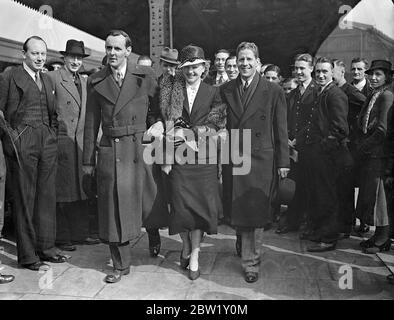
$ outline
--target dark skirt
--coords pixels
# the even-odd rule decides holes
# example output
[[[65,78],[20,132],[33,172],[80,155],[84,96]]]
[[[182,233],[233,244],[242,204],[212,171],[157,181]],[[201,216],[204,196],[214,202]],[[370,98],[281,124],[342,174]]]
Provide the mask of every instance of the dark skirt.
[[[189,165],[174,165],[169,175],[170,198],[171,208],[169,231],[170,235],[199,229],[209,234],[213,234],[217,233],[217,225],[218,217],[222,217],[222,207],[219,189],[219,185],[217,165]]]

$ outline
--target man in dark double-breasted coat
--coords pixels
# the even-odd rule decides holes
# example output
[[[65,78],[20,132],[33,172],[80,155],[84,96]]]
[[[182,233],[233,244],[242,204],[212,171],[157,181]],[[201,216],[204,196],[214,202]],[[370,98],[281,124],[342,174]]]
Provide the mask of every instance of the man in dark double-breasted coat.
[[[131,259],[131,249],[129,241],[137,237],[140,233],[142,224],[152,211],[158,212],[159,219],[161,209],[166,212],[167,208],[163,197],[159,198],[156,181],[158,177],[153,175],[152,167],[144,162],[143,155],[142,136],[148,125],[155,122],[160,116],[159,106],[155,101],[157,86],[154,76],[150,68],[129,63],[127,59],[131,52],[131,39],[124,31],[115,30],[110,32],[106,39],[106,48],[108,59],[108,65],[90,77],[88,83],[88,96],[85,123],[83,161],[85,173],[91,173],[96,165],[98,191],[99,225],[99,237],[109,245],[114,267],[114,273],[106,276],[105,281],[111,283],[118,282],[122,275],[129,274]],[[100,123],[102,127],[103,135],[98,145],[97,165],[96,162],[96,140]]]
[[[285,94],[280,87],[263,79],[256,70],[258,63],[258,47],[253,43],[244,42],[237,47],[237,62],[240,73],[238,78],[225,84],[221,88],[222,96],[227,105],[227,130],[237,129],[240,136],[239,141],[243,141],[242,145],[237,143],[236,135],[231,131],[230,151],[231,157],[230,165],[223,166],[224,209],[230,212],[231,224],[236,228],[242,239],[242,264],[247,282],[255,282],[258,278],[258,273],[260,258],[255,247],[255,229],[263,227],[271,219],[271,203],[278,175],[284,178],[289,170],[289,160]],[[243,159],[242,168],[238,165],[235,156],[239,153]],[[241,137],[246,136],[249,129],[250,139]],[[248,171],[248,161],[250,166]]]

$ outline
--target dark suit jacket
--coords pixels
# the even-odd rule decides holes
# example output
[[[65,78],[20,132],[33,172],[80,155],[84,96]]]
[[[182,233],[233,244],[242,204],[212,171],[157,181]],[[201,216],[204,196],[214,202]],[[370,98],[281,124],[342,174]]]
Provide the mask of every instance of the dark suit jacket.
[[[230,139],[231,156],[241,154],[245,157],[243,165],[246,165],[246,159],[250,159],[250,171],[240,171],[236,173],[233,169],[238,166],[234,163],[236,159],[232,158],[230,164],[223,167],[224,204],[225,210],[231,213],[231,222],[234,226],[255,228],[264,226],[271,218],[271,202],[273,198],[277,179],[277,168],[289,167],[288,137],[287,130],[287,109],[284,91],[277,85],[264,79],[256,72],[255,77],[251,84],[247,105],[242,105],[239,87],[239,79],[233,80],[220,87],[223,101],[228,105],[227,112],[227,130],[236,129]],[[242,142],[244,135],[246,141]],[[240,142],[238,147],[236,141]],[[250,138],[247,136],[250,131]],[[239,132],[239,140],[237,136]]]
[[[313,79],[306,89],[303,95],[301,97],[300,92],[298,87],[290,92],[287,98],[287,104],[288,134],[290,139],[297,138],[297,134],[301,132],[305,129],[307,121],[309,120],[309,116],[303,116],[307,113],[305,111],[311,110],[315,102],[317,95],[318,87]]]
[[[25,93],[27,89],[29,79],[31,79],[30,75],[24,70],[23,66],[17,66],[4,74],[4,87],[2,90],[2,97],[0,100],[0,110],[4,113],[5,123],[9,130],[5,130],[3,125],[3,131],[7,131],[13,136],[11,138],[8,134],[3,136],[4,152],[9,156],[14,156],[14,148],[10,139],[16,140],[18,136],[17,127],[22,124],[21,120],[26,112],[25,108],[28,102],[27,97]],[[45,73],[41,73],[41,78],[43,86],[43,91],[45,89],[47,99],[48,113],[50,124],[57,131],[58,123],[56,109],[55,91],[51,80]]]
[[[348,97],[348,101],[349,109],[347,120],[348,120],[349,130],[349,139],[352,141],[354,138],[355,131],[357,127],[357,119],[362,107],[365,103],[366,97],[365,95],[352,85],[346,82],[343,86],[340,87]]]
[[[366,97],[367,97],[372,93],[373,89],[370,84],[369,80],[366,77],[366,85],[364,86],[360,92]],[[358,90],[357,87],[356,89]]]
[[[30,76],[24,69],[23,66],[17,66],[5,74],[5,86],[4,91],[6,96],[1,101],[0,108],[4,113],[5,118],[13,130],[20,124],[20,120],[23,116],[24,112],[24,108],[27,103],[25,93]],[[45,89],[47,99],[49,119],[51,126],[57,128],[58,126],[55,102],[54,88],[51,79],[45,73],[41,73],[42,84]]]

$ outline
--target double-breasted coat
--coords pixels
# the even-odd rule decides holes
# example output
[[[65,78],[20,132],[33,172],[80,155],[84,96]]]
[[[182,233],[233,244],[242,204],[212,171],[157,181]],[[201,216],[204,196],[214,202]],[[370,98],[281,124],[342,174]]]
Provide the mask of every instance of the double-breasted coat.
[[[264,79],[256,72],[254,79],[250,85],[250,92],[249,97],[245,104],[242,103],[239,90],[240,77],[225,84],[221,88],[222,98],[228,106],[227,111],[227,128],[230,133],[230,152],[233,161],[236,154],[241,154],[244,158],[243,166],[248,159],[251,165],[249,172],[240,172],[234,175],[235,161],[223,166],[223,172],[224,210],[230,212],[231,224],[237,227],[257,228],[262,227],[271,219],[271,203],[275,189],[275,184],[277,177],[277,168],[289,168],[289,163],[286,102],[283,90],[277,85],[271,83]],[[242,141],[243,129],[250,129],[251,140],[246,139],[244,144],[241,144],[241,150],[237,150],[236,140]],[[234,129],[239,130],[239,139],[235,139],[235,133]],[[246,146],[250,144],[250,153]]]
[[[87,196],[84,191],[82,185],[83,174],[82,165],[83,138],[86,106],[86,93],[87,79],[78,74],[81,90],[81,96],[70,73],[64,68],[48,73],[54,84],[57,101],[56,110],[57,110],[59,126],[58,133],[58,164],[56,180],[56,196],[57,202],[70,202],[82,200],[86,200]]]
[[[127,69],[121,88],[115,82],[110,67],[106,67],[91,76],[88,80],[88,96],[85,122],[83,160],[84,165],[96,165],[96,140],[100,124],[102,125],[103,134],[99,143],[96,168],[98,189],[99,229],[100,238],[104,241],[114,243],[124,243],[139,235],[143,221],[147,219],[153,211],[158,214],[158,219],[164,218],[167,207],[163,196],[157,192],[157,181],[159,177],[153,174],[152,167],[144,162],[143,155],[142,137],[146,127],[156,120],[160,118],[160,110],[158,104],[157,85],[152,71],[146,67],[128,63]]]

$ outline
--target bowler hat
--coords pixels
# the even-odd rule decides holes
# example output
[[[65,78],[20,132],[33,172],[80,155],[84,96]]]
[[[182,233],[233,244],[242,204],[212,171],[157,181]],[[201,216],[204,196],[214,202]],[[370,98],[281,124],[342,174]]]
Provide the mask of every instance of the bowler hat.
[[[292,200],[294,196],[296,185],[295,181],[291,179],[286,177],[287,178],[279,179],[278,183],[277,196],[276,203],[278,204],[289,205]]]
[[[188,45],[181,50],[179,59],[180,57],[181,64],[177,67],[181,68],[187,66],[193,65],[206,62],[203,49],[200,47],[193,45]]]
[[[162,51],[161,53],[160,60],[164,61],[171,64],[178,65],[180,62],[176,59],[178,59],[178,52],[176,49],[172,49],[168,47],[165,47]]]
[[[63,56],[68,55],[74,55],[84,57],[90,56],[87,53],[86,55],[83,41],[79,41],[72,39],[71,39],[67,41],[66,46],[66,50],[64,51],[59,51]]]
[[[365,73],[370,74],[371,74],[373,70],[380,69],[389,71],[392,74],[394,74],[394,70],[392,70],[392,65],[390,61],[384,60],[373,60],[370,67]]]

